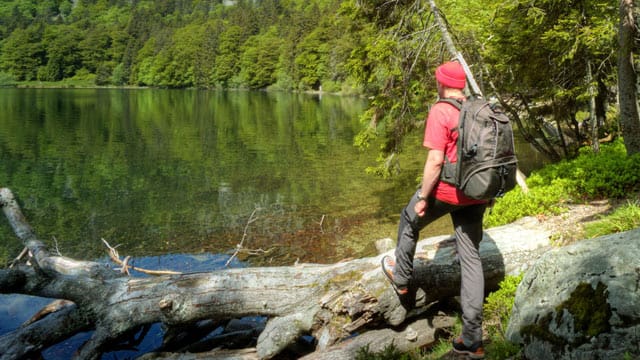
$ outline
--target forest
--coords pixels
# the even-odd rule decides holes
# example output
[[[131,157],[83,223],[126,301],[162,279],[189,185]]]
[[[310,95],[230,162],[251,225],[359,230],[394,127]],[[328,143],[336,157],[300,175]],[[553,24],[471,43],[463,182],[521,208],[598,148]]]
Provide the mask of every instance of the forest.
[[[627,12],[632,16],[631,32],[635,31],[636,18],[632,1],[613,2],[605,0],[518,0],[498,1],[476,0],[446,0],[436,1],[378,0],[16,0],[0,2],[0,85],[26,84],[30,86],[51,82],[75,81],[96,86],[141,86],[175,88],[284,90],[289,91],[320,91],[363,96],[371,100],[369,108],[362,116],[364,128],[355,141],[358,146],[369,147],[373,138],[383,138],[378,167],[369,170],[384,176],[396,172],[396,155],[402,151],[404,135],[420,127],[430,102],[435,96],[432,70],[441,62],[454,57],[445,47],[433,15],[441,16],[459,52],[464,55],[485,95],[498,99],[513,116],[521,135],[550,160],[574,157],[579,146],[597,138],[622,134],[626,117],[619,121],[617,108],[619,69],[620,49],[633,54],[638,42],[631,35],[624,46],[619,41],[619,25]],[[638,152],[640,144],[626,136],[628,153]],[[636,115],[626,128],[631,134],[640,130]],[[625,81],[635,84],[635,75]]]

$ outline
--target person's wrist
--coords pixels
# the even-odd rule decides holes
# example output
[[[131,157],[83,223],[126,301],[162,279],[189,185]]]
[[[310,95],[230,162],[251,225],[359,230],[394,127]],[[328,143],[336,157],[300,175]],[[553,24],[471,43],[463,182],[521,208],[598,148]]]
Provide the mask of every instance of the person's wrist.
[[[428,197],[429,196],[424,196],[420,194],[419,193],[417,197],[419,201],[423,201],[427,202],[426,201]]]

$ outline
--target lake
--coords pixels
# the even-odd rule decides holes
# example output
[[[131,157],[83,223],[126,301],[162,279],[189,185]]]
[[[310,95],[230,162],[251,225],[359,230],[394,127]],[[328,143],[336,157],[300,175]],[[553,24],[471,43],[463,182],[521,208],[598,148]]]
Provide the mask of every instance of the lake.
[[[353,138],[361,126],[359,117],[367,104],[358,98],[258,92],[225,92],[188,90],[56,89],[0,89],[0,152],[2,156],[0,183],[14,191],[28,220],[42,239],[65,255],[91,260],[105,255],[102,237],[113,245],[119,244],[120,254],[136,256],[181,253],[224,253],[233,250],[243,240],[244,248],[258,250],[252,258],[255,263],[328,262],[372,251],[371,243],[374,237],[394,233],[374,234],[353,244],[344,240],[354,236],[353,229],[364,223],[381,222],[390,226],[415,184],[416,170],[406,178],[391,182],[365,174],[365,167],[375,165],[375,150],[363,152],[353,146]],[[7,226],[2,224],[3,248],[0,252],[5,258],[15,256],[22,247]]]

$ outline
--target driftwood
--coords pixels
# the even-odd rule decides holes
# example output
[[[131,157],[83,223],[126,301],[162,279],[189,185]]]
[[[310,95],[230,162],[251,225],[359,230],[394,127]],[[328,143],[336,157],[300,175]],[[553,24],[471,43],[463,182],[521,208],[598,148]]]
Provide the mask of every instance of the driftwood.
[[[312,335],[315,339],[313,352],[306,356],[310,359],[351,357],[356,348],[371,344],[378,347],[409,340],[405,346],[418,347],[434,340],[433,331],[429,335],[424,324],[425,316],[430,322],[442,321],[428,311],[434,302],[458,296],[460,283],[459,266],[455,254],[455,243],[448,235],[421,241],[418,245],[415,269],[417,281],[414,285],[415,297],[401,302],[380,270],[380,256],[352,260],[329,265],[305,264],[291,266],[235,269],[142,278],[131,277],[104,264],[71,259],[51,254],[26,221],[10,189],[0,189],[0,204],[15,233],[31,253],[30,265],[22,265],[0,271],[0,292],[28,294],[74,302],[60,310],[0,338],[0,359],[14,359],[33,354],[78,332],[93,329],[93,335],[74,355],[80,359],[97,359],[118,341],[154,323],[163,323],[168,329],[178,329],[203,321],[218,323],[249,316],[260,315],[268,318],[251,354],[241,358],[273,358],[303,335]],[[483,261],[487,290],[495,289],[506,274],[518,273],[527,268],[549,245],[549,233],[538,228],[536,220],[486,230],[480,252]],[[146,358],[191,358],[187,355],[150,354]]]

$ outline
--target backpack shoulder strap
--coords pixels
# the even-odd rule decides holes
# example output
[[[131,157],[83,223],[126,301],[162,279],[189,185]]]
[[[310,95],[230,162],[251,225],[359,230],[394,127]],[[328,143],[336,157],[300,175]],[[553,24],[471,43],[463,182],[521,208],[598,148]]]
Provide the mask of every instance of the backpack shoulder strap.
[[[443,98],[436,101],[439,103],[446,103],[451,105],[460,110],[462,106],[462,101],[457,99],[451,98]]]
[[[442,98],[437,101],[437,103],[445,103],[449,104],[453,106],[459,111],[461,111],[462,105],[462,101],[457,99],[451,98]],[[459,126],[450,129],[451,133],[457,131],[460,125],[457,125]]]

